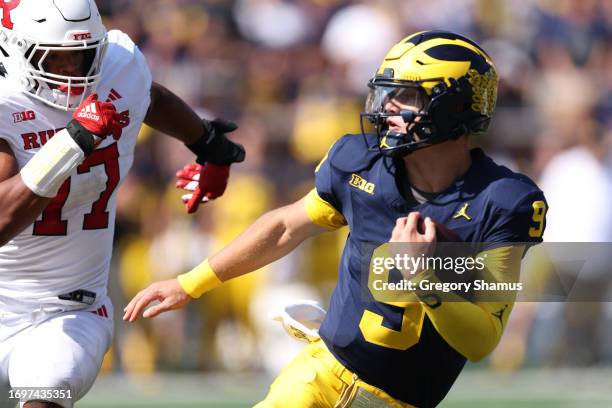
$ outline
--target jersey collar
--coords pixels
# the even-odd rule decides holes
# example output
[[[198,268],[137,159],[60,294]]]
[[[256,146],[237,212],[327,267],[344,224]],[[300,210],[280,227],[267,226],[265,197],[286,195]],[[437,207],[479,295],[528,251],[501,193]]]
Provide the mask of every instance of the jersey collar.
[[[382,186],[382,190],[385,201],[395,210],[404,211],[411,211],[418,210],[422,207],[430,204],[434,204],[446,202],[449,195],[453,195],[463,189],[465,184],[476,177],[482,176],[482,169],[487,160],[490,160],[480,148],[473,148],[470,152],[472,163],[467,172],[461,177],[451,184],[448,188],[437,194],[427,202],[420,204],[412,195],[409,188],[403,188],[401,183],[405,183],[405,171],[401,160],[393,160],[388,157],[383,156],[378,167],[379,176]]]

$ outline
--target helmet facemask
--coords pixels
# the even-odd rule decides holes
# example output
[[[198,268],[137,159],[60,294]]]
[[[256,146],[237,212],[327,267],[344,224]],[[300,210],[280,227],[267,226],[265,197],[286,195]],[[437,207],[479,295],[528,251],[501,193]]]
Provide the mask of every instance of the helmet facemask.
[[[51,106],[64,110],[75,110],[87,96],[94,92],[101,78],[100,69],[107,44],[106,37],[101,40],[91,43],[84,42],[66,45],[53,45],[36,43],[32,44],[24,55],[25,59],[21,79],[22,83],[27,84],[27,92],[33,97]],[[65,75],[51,71],[49,57],[62,58],[62,53],[66,53],[66,58],[71,58],[69,53],[82,53],[78,75]]]
[[[426,133],[430,132],[432,123],[427,114],[431,101],[424,88],[417,82],[372,81],[368,85],[370,90],[366,99],[365,108],[361,115],[361,124],[362,134],[366,134],[364,118],[368,120],[375,128],[378,139],[377,146],[370,146],[388,156],[400,157],[428,144]],[[394,121],[396,126],[401,123],[401,128],[405,123],[405,129],[392,129]]]

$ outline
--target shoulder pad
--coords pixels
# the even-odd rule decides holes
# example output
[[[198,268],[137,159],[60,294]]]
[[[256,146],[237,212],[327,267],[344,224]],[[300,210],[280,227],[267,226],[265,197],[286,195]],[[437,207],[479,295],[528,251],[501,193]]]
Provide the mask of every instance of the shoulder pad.
[[[128,35],[118,30],[111,30],[108,34],[108,46],[104,58],[101,70],[102,70],[102,76],[108,75],[121,70],[132,62],[136,56],[138,49]]]
[[[379,158],[382,156],[380,152],[375,150],[370,150],[367,146],[376,145],[377,139],[375,135],[369,134],[365,135],[365,141],[363,135],[351,134],[347,134],[338,140],[330,152],[329,160],[332,167],[342,172],[348,173],[357,172],[369,167]]]
[[[127,34],[119,30],[112,30],[108,32],[107,37],[109,45],[109,50],[114,47],[120,47],[132,53],[134,52],[135,44]]]
[[[33,100],[27,96],[24,92],[9,80],[0,78],[0,108],[4,107],[3,105],[7,103],[10,104],[15,104],[24,106],[29,105],[34,106]]]
[[[108,91],[120,84],[132,93],[133,101],[142,101],[145,111],[149,105],[149,92],[152,80],[152,76],[146,59],[140,50],[134,43],[127,34],[117,30],[113,30],[108,33],[108,38],[109,44],[102,64],[101,73],[102,78],[98,89]]]
[[[501,177],[493,181],[489,186],[489,198],[497,208],[510,210],[514,208],[530,196],[535,200],[540,196],[543,201],[544,197],[542,192],[538,187],[530,178],[522,174],[513,172],[504,167],[507,173]]]

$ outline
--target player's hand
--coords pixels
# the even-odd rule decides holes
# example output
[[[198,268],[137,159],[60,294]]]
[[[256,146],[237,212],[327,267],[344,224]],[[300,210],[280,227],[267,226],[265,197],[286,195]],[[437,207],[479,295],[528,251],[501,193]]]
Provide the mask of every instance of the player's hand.
[[[218,165],[227,165],[244,161],[245,157],[245,151],[243,146],[227,138],[227,134],[237,130],[238,126],[233,122],[225,119],[218,118],[208,122],[204,122],[204,126],[208,129],[208,135],[207,148],[204,156],[198,156],[198,163],[203,164],[202,160],[207,163],[214,163]]]
[[[144,309],[143,318],[150,318],[167,311],[181,308],[188,304],[193,298],[186,293],[180,285],[177,279],[163,281],[154,283],[139,292],[129,303],[124,309],[123,321],[134,322]],[[150,303],[157,300],[161,303],[144,310]]]
[[[401,217],[396,220],[396,224],[392,232],[390,240],[390,248],[392,253],[396,256],[420,257],[432,254],[435,248],[436,236],[436,226],[433,220],[427,216],[424,220],[419,212],[412,212],[406,217]],[[420,271],[409,271],[411,275]]]
[[[77,121],[86,129],[90,132],[98,136],[101,140],[95,140],[98,145],[109,133],[116,141],[120,138],[122,133],[121,116],[116,110],[115,106],[109,102],[103,102],[98,100],[98,95],[94,93],[88,97],[82,102],[74,113],[72,118]]]
[[[229,165],[244,161],[245,157],[245,151],[242,145],[232,141],[227,136],[228,133],[235,131],[238,127],[235,123],[222,119],[218,118],[212,121],[203,120],[204,134],[200,139],[193,143],[185,145],[196,155],[196,163],[203,165],[209,163],[213,163],[217,165]]]
[[[182,196],[183,203],[186,203],[188,213],[194,213],[198,208],[201,203],[206,202],[211,199],[215,199],[223,194],[226,188],[229,176],[230,169],[230,165],[218,165],[211,163],[207,163],[203,165],[195,164],[187,165],[176,173],[177,180],[176,187],[185,189],[191,193]]]
[[[427,217],[424,220],[419,212],[412,212],[406,217],[401,217],[396,220],[396,224],[392,232],[390,242],[424,243],[433,243],[436,239],[436,227],[434,222],[431,218]]]

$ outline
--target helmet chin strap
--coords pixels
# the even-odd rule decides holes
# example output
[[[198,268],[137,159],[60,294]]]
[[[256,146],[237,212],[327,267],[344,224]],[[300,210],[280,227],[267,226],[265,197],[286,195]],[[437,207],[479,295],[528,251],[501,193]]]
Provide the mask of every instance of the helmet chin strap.
[[[411,110],[406,110],[398,113],[366,114],[362,112],[361,130],[364,137],[366,133],[363,122],[366,118],[376,125],[376,132],[378,136],[378,141],[377,145],[369,146],[368,150],[378,152],[388,157],[395,158],[401,158],[417,150],[431,146],[438,143],[457,138],[466,133],[466,129],[463,127],[456,129],[445,137],[441,138],[437,137],[435,128],[428,116],[420,112],[415,112]],[[407,125],[407,133],[400,132],[388,129],[388,125],[385,120],[392,116],[400,116]],[[420,117],[421,121],[415,121]]]
[[[379,146],[379,150],[383,155],[394,158],[400,158],[414,151],[416,146],[414,146],[420,142],[415,142],[413,135],[390,130],[387,130],[380,139]]]
[[[379,148],[383,155],[394,158],[400,158],[420,148],[428,145],[427,141],[417,141],[415,136],[416,134],[416,126],[412,126],[406,133],[386,129],[383,133],[381,128],[387,125],[380,125],[378,128],[378,132],[380,137]],[[412,110],[403,110],[393,116],[400,116],[407,127],[416,123],[416,118],[423,116],[423,115]]]
[[[413,111],[406,110],[396,114],[375,114],[377,115],[361,113],[361,131],[364,138],[366,133],[364,126],[364,118],[376,124],[376,132],[378,136],[378,143],[372,146],[368,146],[368,150],[378,152],[388,157],[402,157],[410,153],[426,143],[415,141],[414,133],[414,129],[410,129],[409,133],[405,133],[389,130],[385,122],[387,117],[394,116],[401,116],[405,123],[411,124],[420,115]]]
[[[377,126],[377,132],[379,136],[379,143],[377,148],[383,155],[394,158],[401,158],[417,150],[450,140],[454,140],[470,132],[465,125],[459,126],[443,136],[440,136],[431,122],[426,115],[407,110],[399,113],[405,123],[407,123],[409,128],[406,133],[385,129],[387,125],[382,123]],[[417,117],[422,117],[425,121],[416,122]]]
[[[450,140],[454,140],[466,134],[467,129],[464,127],[460,127],[446,137],[442,138],[434,138],[434,141],[430,138],[417,141],[415,139],[416,129],[412,128],[408,133],[403,133],[389,130],[385,131],[383,136],[380,138],[380,142],[378,148],[383,155],[394,158],[401,158],[415,151],[441,143]]]

